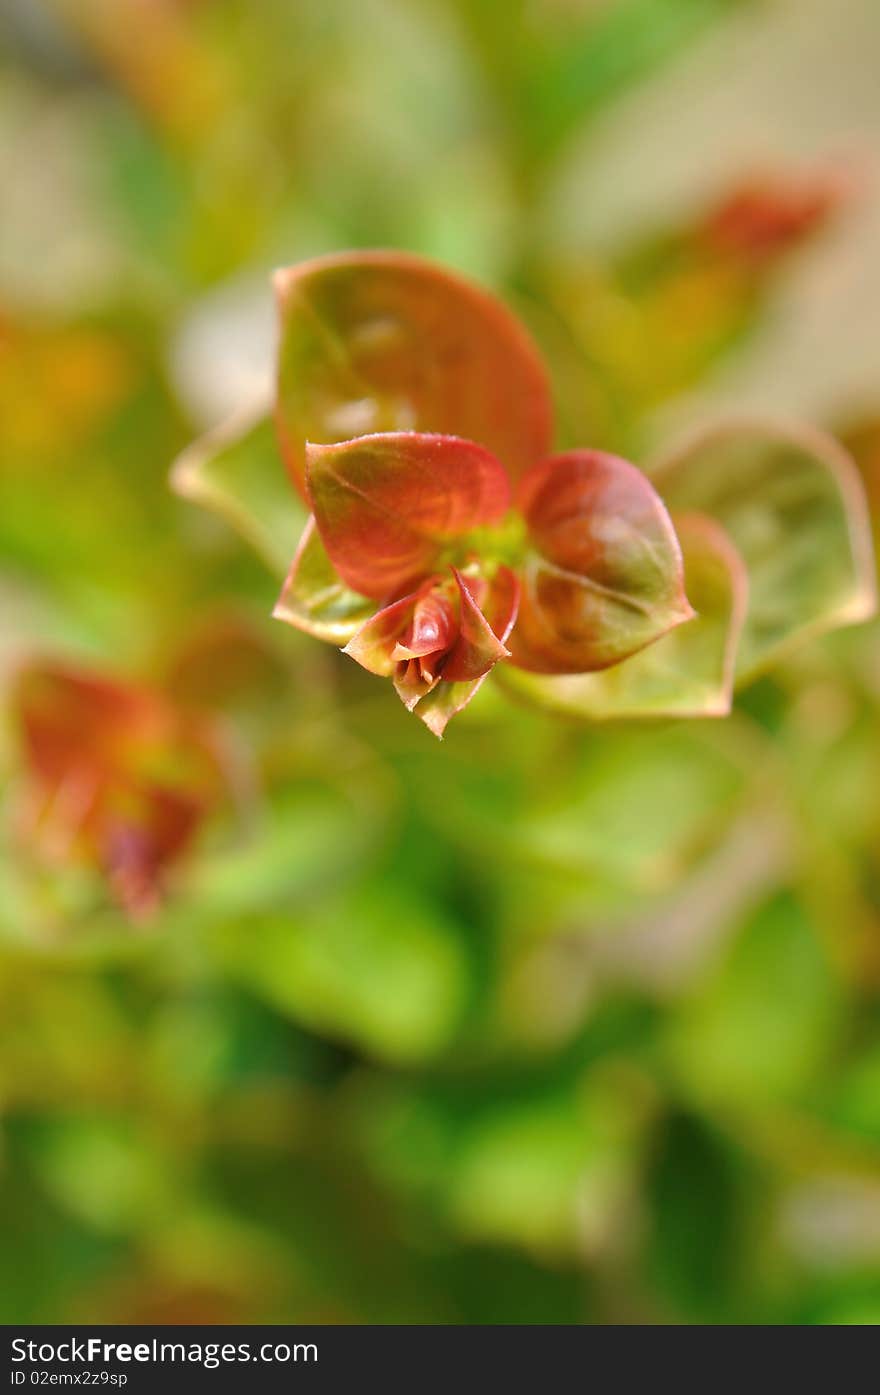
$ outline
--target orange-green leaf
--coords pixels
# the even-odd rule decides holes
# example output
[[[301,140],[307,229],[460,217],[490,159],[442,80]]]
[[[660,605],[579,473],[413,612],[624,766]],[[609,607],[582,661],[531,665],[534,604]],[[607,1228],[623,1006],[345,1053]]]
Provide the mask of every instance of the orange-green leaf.
[[[522,570],[523,587],[518,621],[510,641],[514,664],[533,672],[563,674],[591,672],[622,661],[694,615],[685,593],[681,550],[665,506],[645,476],[627,461],[598,451],[577,450],[545,460],[528,472],[520,484],[519,501],[534,546]]]
[[[313,518],[309,518],[291,567],[273,612],[274,617],[317,638],[339,645],[344,644],[364,623],[375,609],[375,603],[349,589],[340,578],[327,555]]]
[[[483,290],[421,258],[397,252],[364,251],[323,257],[275,273],[281,332],[276,422],[285,460],[301,491],[304,487],[306,440],[325,443],[386,431],[415,430],[455,435],[479,441],[496,454],[514,478],[549,450],[552,436],[551,398],[543,367],[528,335],[504,305]]]
[[[317,525],[330,559],[344,581],[357,592],[380,599],[392,597],[433,570],[449,541],[501,518],[509,505],[509,486],[503,467],[485,447],[454,437],[405,432],[360,437],[337,445],[307,445],[307,482]]]
[[[749,576],[749,609],[739,653],[737,679],[742,682],[756,674],[798,642],[819,633],[868,618],[876,608],[874,564],[863,487],[850,458],[836,442],[816,430],[745,420],[726,423],[701,433],[657,465],[652,475],[671,508],[710,514],[722,524],[745,561]]]
[[[498,671],[506,689],[544,708],[592,720],[685,717],[721,717],[730,712],[737,647],[746,613],[748,584],[744,564],[720,525],[702,515],[676,517],[676,529],[684,552],[687,592],[697,612],[695,620],[680,627],[622,663],[598,673],[552,676],[527,673],[508,664]]]

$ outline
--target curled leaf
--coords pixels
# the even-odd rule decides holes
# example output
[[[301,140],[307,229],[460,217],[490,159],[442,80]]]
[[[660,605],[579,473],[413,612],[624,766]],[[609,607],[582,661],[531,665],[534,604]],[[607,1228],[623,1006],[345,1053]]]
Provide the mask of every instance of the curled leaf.
[[[519,485],[519,504],[525,516],[533,549],[523,568],[523,586],[519,617],[511,642],[513,663],[532,672],[561,674],[590,672],[620,662],[692,617],[693,612],[685,594],[681,551],[665,506],[643,473],[621,458],[595,451],[575,450],[543,461],[528,472]]]
[[[331,561],[347,585],[357,592],[380,600],[395,595],[435,569],[448,542],[477,528],[498,521],[508,508],[510,490],[504,470],[492,454],[483,447],[456,437],[404,432],[361,437],[335,445],[307,445],[307,482],[317,525]]]
[[[313,518],[309,518],[281,593],[273,611],[273,616],[317,638],[331,643],[344,644],[376,609],[373,602],[349,589],[340,578],[328,556]]]
[[[346,646],[344,651],[370,672],[383,677],[393,677],[401,665],[405,667],[415,660],[429,659],[431,655],[447,653],[457,634],[458,620],[452,600],[439,577],[432,577],[419,589],[384,608],[371,617]]]
[[[460,623],[458,637],[443,671],[444,680],[454,683],[481,678],[500,660],[510,655],[504,643],[512,624],[516,595],[515,578],[505,567],[491,584],[476,576],[465,576],[457,568],[453,570],[460,597]],[[481,603],[487,605],[499,634],[481,608]]]
[[[512,571],[501,567],[491,581],[479,575],[466,576],[453,567],[448,575],[431,577],[415,592],[387,606],[367,621],[345,648],[345,652],[372,673],[392,678],[397,692],[405,706],[423,716],[422,703],[439,687],[445,700],[440,704],[429,704],[425,712],[445,711],[452,693],[455,699],[446,719],[462,707],[495,664],[509,655],[504,643],[515,618],[518,585]],[[486,606],[493,623],[482,613],[481,604]]]
[[[749,607],[739,652],[737,682],[751,678],[800,641],[830,629],[870,618],[876,607],[875,575],[866,505],[861,481],[847,453],[832,439],[815,430],[742,419],[708,429],[659,462],[652,475],[672,509],[703,512],[719,520],[743,558],[749,575]]]
[[[281,328],[276,424],[285,461],[298,488],[305,492],[305,440],[327,443],[380,432],[408,430],[449,433],[481,442],[501,460],[514,478],[549,450],[552,433],[551,397],[543,368],[528,335],[504,305],[483,290],[421,258],[398,252],[367,251],[327,256],[275,273]]]
[[[446,669],[440,680],[415,708],[416,713],[437,738],[442,738],[449,721],[470,703],[494,665],[494,661],[477,677],[454,679]],[[507,566],[500,566],[482,595],[479,614],[503,652],[498,654],[499,659],[508,653],[506,646],[516,621],[521,587],[516,576]],[[473,653],[481,650],[485,659],[491,649],[481,625],[473,618],[462,622],[462,633],[469,629],[469,637],[465,639],[465,647]],[[467,591],[473,596],[471,578],[459,577],[463,598]],[[462,655],[462,670],[468,672],[468,660]],[[463,599],[463,610],[467,604]]]
[[[697,612],[693,622],[679,627],[623,662],[598,673],[551,676],[528,673],[509,664],[499,671],[505,689],[544,708],[592,720],[674,717],[718,717],[727,715],[731,707],[737,648],[747,609],[748,580],[744,564],[720,525],[702,515],[688,515],[674,519],[684,555],[687,592]]]
[[[194,442],[179,456],[172,467],[171,486],[176,493],[220,515],[262,556],[275,573],[285,574],[306,515],[291,486],[278,455],[277,442],[268,413],[241,415]]]

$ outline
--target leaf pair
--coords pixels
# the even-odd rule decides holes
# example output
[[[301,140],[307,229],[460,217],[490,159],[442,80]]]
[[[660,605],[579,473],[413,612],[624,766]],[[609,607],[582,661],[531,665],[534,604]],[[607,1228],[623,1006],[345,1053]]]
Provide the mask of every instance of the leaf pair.
[[[552,418],[547,380],[531,342],[503,305],[458,278],[407,254],[368,252],[324,258],[277,274],[282,324],[275,423],[288,473],[312,511],[274,614],[393,676],[403,697],[435,731],[472,695],[485,673],[461,680],[451,660],[465,614],[479,593],[495,614],[481,616],[510,686],[555,708],[587,716],[714,715],[729,710],[734,679],[744,680],[804,635],[869,615],[874,605],[872,564],[858,482],[841,450],[819,434],[745,422],[709,431],[646,475],[617,457],[587,450],[549,455]],[[280,467],[255,428],[244,452],[230,442],[213,461],[196,447],[176,468],[177,488],[226,513],[277,562],[299,508],[280,499]],[[432,606],[444,643],[416,654],[414,635]]]
[[[684,593],[679,545],[665,509],[646,478],[626,461],[597,452],[572,452],[539,462],[524,474],[515,493],[521,521],[508,521],[506,537],[494,538],[490,529],[506,516],[512,488],[502,464],[483,447],[458,438],[419,433],[382,433],[335,445],[306,447],[306,483],[315,518],[288,577],[275,614],[307,632],[340,640],[363,619],[361,596],[386,603],[345,648],[372,672],[393,676],[401,698],[436,731],[435,702],[423,704],[424,682],[398,672],[391,654],[404,618],[426,603],[460,606],[463,617],[476,599],[450,591],[449,564],[468,567],[499,616],[495,629],[503,642],[521,611],[509,650],[500,645],[470,678],[481,679],[500,658],[541,673],[579,673],[613,665],[693,615]],[[449,620],[449,643],[431,647],[432,663],[444,664],[444,680],[458,685],[462,679],[451,651],[458,618]],[[517,575],[508,567],[498,568],[497,547],[516,552]]]
[[[400,699],[440,737],[450,717],[464,707],[497,661],[510,655],[504,643],[516,618],[520,589],[514,574],[504,566],[466,576],[450,563],[449,546],[477,529],[497,522],[507,510],[511,487],[499,462],[483,447],[456,438],[420,433],[387,433],[330,446],[306,445],[306,479],[314,511],[273,614],[310,634],[345,644],[345,652],[372,673],[392,678]]]
[[[515,319],[488,295],[417,259],[396,254],[369,253],[323,259],[277,274],[282,326],[276,423],[288,471],[314,512],[274,613],[280,618],[323,639],[350,640],[365,619],[364,597],[380,603],[382,613],[346,651],[378,672],[375,645],[428,582],[430,595],[451,584],[450,567],[463,569],[488,590],[499,616],[487,628],[502,644],[521,609],[510,647],[493,654],[544,673],[584,672],[618,662],[692,615],[684,595],[680,550],[665,508],[644,476],[624,461],[590,451],[549,457],[552,416],[549,388],[536,353]],[[403,699],[437,730],[421,676],[416,684],[392,667],[391,650],[382,655],[381,670],[394,675]],[[438,658],[459,699],[460,678],[448,650]]]
[[[684,555],[687,593],[697,613],[696,620],[608,672],[548,680],[506,669],[506,688],[553,710],[591,718],[727,715],[735,689],[749,682],[806,640],[839,627],[869,619],[876,609],[875,565],[862,486],[850,458],[835,441],[814,429],[743,418],[707,429],[658,461],[649,473],[672,510]]]

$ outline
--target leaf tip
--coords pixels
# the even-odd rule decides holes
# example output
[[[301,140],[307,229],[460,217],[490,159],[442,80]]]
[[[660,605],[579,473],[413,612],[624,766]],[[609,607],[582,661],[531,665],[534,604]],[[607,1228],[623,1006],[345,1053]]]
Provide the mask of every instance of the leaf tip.
[[[683,591],[681,596],[671,613],[672,623],[670,629],[699,618],[699,613],[691,603],[686,594]]]
[[[282,309],[285,307],[292,287],[296,278],[296,269],[289,266],[275,268],[271,274],[271,282],[277,305]]]
[[[168,481],[171,491],[179,497],[192,501],[199,498],[199,462],[201,458],[201,442],[195,442],[186,447],[173,461],[169,470]]]
[[[449,715],[434,708],[428,709],[424,713],[420,712],[418,706],[410,708],[437,740],[442,741],[449,721]]]

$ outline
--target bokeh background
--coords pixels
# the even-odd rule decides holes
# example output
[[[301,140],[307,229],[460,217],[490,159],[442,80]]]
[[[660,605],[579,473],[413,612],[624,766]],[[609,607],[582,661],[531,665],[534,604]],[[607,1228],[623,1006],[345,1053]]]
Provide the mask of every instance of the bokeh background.
[[[168,491],[168,466],[182,446],[266,392],[273,344],[270,268],[350,245],[403,247],[439,258],[501,292],[528,322],[552,368],[564,440],[613,448],[638,461],[680,429],[733,405],[810,419],[852,443],[876,507],[880,490],[880,11],[875,0],[38,0],[0,0],[0,628],[3,851],[0,855],[0,1315],[5,1322],[880,1323],[880,655],[877,624],[813,642],[742,696],[728,721],[587,727],[511,705],[488,685],[441,746],[356,665],[268,619],[277,584],[228,527]],[[154,688],[224,737],[235,793],[208,817],[155,915],[127,917],[89,863],[39,850],[23,832],[31,780],[14,675],[37,655]]]

